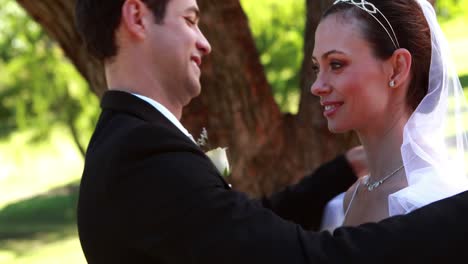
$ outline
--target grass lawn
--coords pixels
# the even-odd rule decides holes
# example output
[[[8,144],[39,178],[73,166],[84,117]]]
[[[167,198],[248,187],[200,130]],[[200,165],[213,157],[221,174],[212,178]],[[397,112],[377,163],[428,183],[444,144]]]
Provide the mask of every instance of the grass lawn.
[[[0,165],[1,169],[0,174],[0,264],[20,263],[24,264],[35,263],[85,263],[77,237],[76,224],[76,206],[78,182],[82,170],[83,160],[68,136],[67,131],[62,128],[55,128],[49,140],[35,144],[30,142],[30,134],[26,132],[20,133],[15,133],[8,139],[0,141]]]
[[[80,175],[82,170],[83,162],[82,158],[71,141],[67,130],[63,127],[57,127],[53,131],[48,140],[35,143],[31,142],[31,134],[27,132],[17,132],[13,134],[8,138],[0,141],[0,163],[2,170],[0,170],[0,208],[9,202],[47,191],[53,188],[64,185],[77,179]]]
[[[0,248],[0,263],[9,264],[9,263],[34,264],[61,264],[65,263],[70,264],[79,264],[86,263],[81,251],[79,242],[75,234],[68,237],[55,241],[45,242],[45,239],[41,238],[40,237],[34,240],[22,241],[17,241],[11,244],[10,247],[6,247],[2,246],[3,250]],[[16,248],[21,248],[24,250],[19,250]]]

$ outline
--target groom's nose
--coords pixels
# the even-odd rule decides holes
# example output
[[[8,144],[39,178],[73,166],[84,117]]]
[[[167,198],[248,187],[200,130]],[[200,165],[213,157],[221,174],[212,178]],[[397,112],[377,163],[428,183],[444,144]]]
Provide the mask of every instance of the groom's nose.
[[[196,45],[197,49],[201,51],[202,55],[208,55],[211,51],[211,46],[209,42],[201,31],[200,29],[199,36],[199,37],[196,43]]]

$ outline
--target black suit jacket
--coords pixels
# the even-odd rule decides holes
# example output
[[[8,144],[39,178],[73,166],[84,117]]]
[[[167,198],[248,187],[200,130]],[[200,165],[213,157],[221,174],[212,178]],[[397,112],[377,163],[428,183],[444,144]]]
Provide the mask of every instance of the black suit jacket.
[[[232,190],[200,149],[154,108],[145,102],[125,92],[111,91],[105,94],[102,101],[103,110],[87,152],[78,205],[78,229],[83,250],[89,263],[292,263],[446,263],[458,257],[468,257],[465,248],[468,237],[468,192],[416,211],[408,215],[387,219],[378,224],[368,224],[355,228],[340,228],[332,234],[326,232],[316,233],[305,229],[317,227],[325,203],[335,195],[345,190],[355,179],[343,156],[323,167],[297,185],[262,201],[253,201],[241,193]]]

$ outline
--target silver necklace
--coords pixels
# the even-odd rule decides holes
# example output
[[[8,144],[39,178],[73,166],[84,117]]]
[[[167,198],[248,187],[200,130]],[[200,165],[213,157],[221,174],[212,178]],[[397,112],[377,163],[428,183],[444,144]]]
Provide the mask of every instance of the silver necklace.
[[[372,183],[370,183],[370,176],[365,180],[364,184],[367,188],[368,191],[372,191],[377,188],[382,184],[388,179],[394,175],[403,168],[404,168],[404,165],[401,165],[401,166],[391,173],[385,177],[379,180]]]

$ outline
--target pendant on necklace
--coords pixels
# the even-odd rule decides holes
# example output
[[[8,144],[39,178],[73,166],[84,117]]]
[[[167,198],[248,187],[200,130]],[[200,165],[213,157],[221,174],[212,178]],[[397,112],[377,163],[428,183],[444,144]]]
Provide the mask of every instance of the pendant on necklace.
[[[371,184],[367,182],[365,184],[366,188],[367,186],[368,191],[372,191],[376,188],[380,186],[382,182],[381,181],[377,181],[377,182]]]

